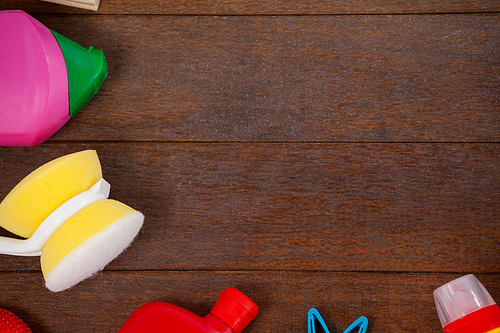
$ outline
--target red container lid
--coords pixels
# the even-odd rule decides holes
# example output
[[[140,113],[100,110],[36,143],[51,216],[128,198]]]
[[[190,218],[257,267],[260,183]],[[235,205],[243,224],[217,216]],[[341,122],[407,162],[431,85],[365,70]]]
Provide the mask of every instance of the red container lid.
[[[234,288],[229,288],[220,293],[219,299],[211,311],[212,314],[219,318],[231,327],[235,332],[239,333],[254,319],[258,312],[258,308],[256,304],[241,292]]]

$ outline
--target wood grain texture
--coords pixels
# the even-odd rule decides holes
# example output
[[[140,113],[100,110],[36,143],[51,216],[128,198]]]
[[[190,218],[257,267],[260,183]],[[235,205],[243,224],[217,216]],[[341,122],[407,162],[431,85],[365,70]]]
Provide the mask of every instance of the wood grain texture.
[[[174,270],[296,270],[425,272],[500,272],[500,264],[496,257],[500,250],[500,229],[496,218],[500,213],[500,156],[497,144],[357,144],[123,144],[47,145],[31,150],[15,148],[1,148],[0,172],[4,180],[0,193],[2,197],[36,165],[73,151],[88,148],[98,149],[104,176],[112,185],[111,197],[142,211],[146,217],[145,225],[138,239],[122,257],[109,265],[107,269]],[[39,269],[38,259],[0,256],[0,267],[4,269]]]
[[[136,141],[238,141],[429,142],[479,142],[500,140],[500,115],[498,104],[500,93],[500,16],[469,15],[429,16],[251,17],[67,16],[63,22],[58,15],[36,15],[43,23],[82,45],[93,45],[104,50],[109,62],[110,73],[99,92],[89,104],[51,140],[56,141],[94,140],[105,141],[131,140]]]
[[[333,333],[341,333],[360,315],[369,317],[369,333],[442,333],[432,296],[433,289],[464,274],[474,273],[500,303],[500,230],[498,220],[500,209],[500,112],[500,3],[496,0],[399,1],[365,0],[351,1],[215,0],[102,0],[98,13],[32,0],[0,0],[0,10],[23,9],[52,29],[82,45],[104,49],[111,72],[99,92],[82,111],[46,143],[37,147],[0,147],[0,201],[28,172],[57,157],[84,149],[97,149],[105,178],[112,184],[111,197],[142,211],[147,219],[133,245],[99,274],[60,294],[45,289],[38,259],[0,255],[0,306],[18,314],[36,332],[115,332],[138,306],[151,301],[167,301],[204,316],[211,309],[221,291],[230,286],[240,289],[258,304],[261,312],[244,332],[307,332],[307,310],[316,306]],[[0,228],[0,236],[13,236]]]
[[[289,1],[283,0],[238,0],[234,1],[224,0],[178,0],[144,0],[134,1],[112,0],[102,0],[99,9],[95,14],[158,14],[181,15],[248,15],[277,14],[281,15],[328,14],[373,14],[408,13],[457,13],[480,12],[500,12],[500,4],[495,0],[475,0],[471,1],[459,0],[433,1],[418,0],[412,1],[385,0],[369,0],[347,1],[307,0],[302,1],[296,0]],[[1,0],[0,9],[20,9],[33,12],[44,13],[70,13],[89,14],[94,12],[76,9],[70,7],[50,4],[33,0]]]
[[[37,332],[43,333],[74,332],[116,332],[135,309],[146,302],[163,301],[183,307],[201,316],[206,315],[217,300],[219,292],[229,287],[237,287],[259,305],[259,313],[254,321],[245,329],[245,333],[291,332],[302,333],[307,331],[307,311],[313,307],[317,308],[332,332],[343,332],[354,320],[363,314],[370,321],[368,332],[415,332],[438,333],[442,331],[435,309],[432,293],[435,288],[459,276],[446,274],[387,274],[304,272],[130,272],[107,272],[101,273],[68,291],[60,293],[51,293],[44,288],[41,274],[29,273],[5,273],[0,275],[0,282],[5,291],[0,294],[0,307],[8,307],[17,313]],[[495,299],[500,299],[499,279],[497,274],[477,275]]]

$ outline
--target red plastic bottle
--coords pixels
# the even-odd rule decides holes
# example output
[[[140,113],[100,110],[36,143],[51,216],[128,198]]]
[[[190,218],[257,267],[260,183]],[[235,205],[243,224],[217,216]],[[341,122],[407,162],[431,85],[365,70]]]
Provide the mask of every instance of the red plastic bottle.
[[[258,311],[257,305],[241,292],[233,288],[229,288],[220,293],[219,299],[209,314],[204,317],[200,317],[193,313],[180,307],[170,304],[162,302],[153,302],[140,306],[130,317],[117,333],[232,333],[241,333],[244,328],[254,319]]]
[[[447,283],[434,291],[434,296],[439,318],[443,327],[444,333],[500,333],[500,309],[486,289],[474,275],[469,274]]]

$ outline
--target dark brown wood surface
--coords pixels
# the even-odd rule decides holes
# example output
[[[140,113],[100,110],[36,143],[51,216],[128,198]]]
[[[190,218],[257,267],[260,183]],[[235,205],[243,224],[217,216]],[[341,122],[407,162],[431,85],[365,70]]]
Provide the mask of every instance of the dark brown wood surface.
[[[53,140],[72,141],[76,140],[119,141],[124,138],[135,141],[329,141],[425,142],[432,141],[500,141],[500,113],[495,112],[500,91],[500,31],[500,16],[494,15],[311,16],[250,17],[122,16],[69,16],[63,21],[59,15],[35,15],[44,23],[60,33],[84,45],[93,45],[104,50],[109,58],[110,74],[100,93],[77,118],[55,136]]]
[[[137,0],[133,1],[115,0],[102,1],[97,14],[156,14],[185,15],[258,15],[269,14],[290,15],[333,14],[397,14],[446,13],[492,13],[500,11],[500,3],[495,0],[458,0],[436,1],[416,0],[412,1],[384,0],[335,1],[321,0],[237,0],[233,1],[225,0],[164,0]],[[41,3],[36,0],[3,0],[2,9],[19,9],[41,13],[90,13],[84,10],[64,7],[54,4],[47,4]]]
[[[32,0],[0,0],[0,10],[24,9],[50,28],[83,45],[104,49],[111,72],[97,95],[49,141],[37,147],[0,147],[0,200],[33,169],[59,156],[84,149],[97,149],[105,178],[112,184],[111,196],[145,213],[145,225],[131,247],[94,277],[60,294],[45,289],[38,258],[0,255],[0,306],[21,316],[35,332],[116,332],[137,306],[154,300],[177,304],[201,316],[209,312],[223,288],[238,287],[259,305],[260,313],[244,332],[307,332],[307,310],[316,306],[333,333],[341,333],[361,314],[370,320],[368,332],[442,332],[431,294],[436,287],[465,274],[474,273],[500,303],[500,127],[500,3],[496,1],[327,1],[137,1],[103,0],[97,13]],[[6,230],[0,230],[0,236],[11,236]]]

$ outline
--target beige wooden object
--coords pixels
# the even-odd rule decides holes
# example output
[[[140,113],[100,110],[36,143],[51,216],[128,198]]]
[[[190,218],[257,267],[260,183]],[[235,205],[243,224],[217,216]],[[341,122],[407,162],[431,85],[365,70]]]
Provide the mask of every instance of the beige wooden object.
[[[70,6],[85,9],[97,11],[99,4],[100,0],[41,0],[44,1],[51,2],[53,3]]]

